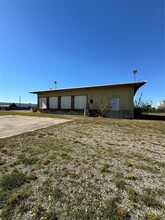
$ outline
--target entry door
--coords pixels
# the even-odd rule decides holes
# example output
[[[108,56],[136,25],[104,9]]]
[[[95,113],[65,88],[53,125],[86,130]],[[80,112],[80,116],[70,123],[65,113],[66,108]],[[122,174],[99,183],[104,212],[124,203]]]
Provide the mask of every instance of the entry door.
[[[116,111],[120,110],[119,109],[119,99],[112,99],[111,102],[111,110]]]

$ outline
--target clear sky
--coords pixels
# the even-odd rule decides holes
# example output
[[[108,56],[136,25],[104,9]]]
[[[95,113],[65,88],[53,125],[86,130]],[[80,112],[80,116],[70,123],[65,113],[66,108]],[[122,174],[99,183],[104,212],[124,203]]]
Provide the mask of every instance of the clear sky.
[[[57,81],[57,88],[64,88],[95,85],[112,84],[128,82],[134,81],[134,77],[132,72],[133,68],[138,70],[136,80],[147,80],[147,84],[140,88],[137,97],[142,91],[144,99],[152,98],[154,106],[160,100],[165,99],[165,15],[165,4],[164,0],[106,0],[76,0],[72,1],[26,0],[0,0],[0,102],[19,102],[19,96],[21,96],[21,102],[36,103],[36,95],[28,93],[32,91],[45,90],[55,87],[54,81]]]

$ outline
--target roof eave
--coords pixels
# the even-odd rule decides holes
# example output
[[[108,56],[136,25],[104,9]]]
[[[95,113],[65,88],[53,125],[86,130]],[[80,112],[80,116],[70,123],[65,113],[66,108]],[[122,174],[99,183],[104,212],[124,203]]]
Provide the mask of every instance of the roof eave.
[[[94,86],[88,86],[80,87],[70,88],[66,88],[53,90],[49,90],[37,91],[31,92],[29,93],[35,94],[49,92],[54,92],[67,90],[71,90],[84,89],[100,88],[104,87],[108,87],[121,86],[129,85],[134,87],[135,94],[137,90],[147,82],[148,81],[142,81],[140,82],[125,83],[119,84],[104,85]]]

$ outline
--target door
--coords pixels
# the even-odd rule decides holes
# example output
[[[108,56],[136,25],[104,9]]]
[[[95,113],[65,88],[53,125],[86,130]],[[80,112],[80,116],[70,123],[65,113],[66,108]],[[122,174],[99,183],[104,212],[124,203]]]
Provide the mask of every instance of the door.
[[[112,99],[111,102],[111,110],[116,111],[120,110],[119,109],[119,99]]]

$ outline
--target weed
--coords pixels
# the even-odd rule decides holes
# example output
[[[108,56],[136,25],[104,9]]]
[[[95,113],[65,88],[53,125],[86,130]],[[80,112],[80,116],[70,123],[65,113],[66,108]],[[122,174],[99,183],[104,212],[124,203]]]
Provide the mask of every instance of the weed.
[[[44,215],[43,220],[58,220],[59,218],[56,210],[54,209],[56,208],[51,208],[50,210],[46,211]]]
[[[39,177],[37,177],[35,172],[31,172],[27,177],[27,181],[30,180],[28,181],[35,180]]]
[[[72,158],[69,154],[65,153],[61,153],[61,155],[60,155],[62,158],[63,159],[66,161],[70,161]]]
[[[136,180],[137,179],[132,173],[128,173],[125,177],[126,179],[131,180]]]
[[[152,167],[154,166],[141,164],[137,164],[136,163],[135,168],[144,170],[149,172],[156,173],[157,173],[157,172],[156,168]]]
[[[14,170],[13,172],[9,174],[5,174],[0,181],[0,187],[4,190],[11,190],[15,188],[19,187],[26,182],[26,175],[23,173],[17,170]]]
[[[60,199],[63,195],[62,190],[57,187],[53,187],[50,181],[46,180],[48,181],[45,181],[42,188],[42,192],[43,196],[49,197],[50,196],[55,200],[56,200]]]
[[[134,157],[135,157],[140,161],[144,161],[152,164],[153,162],[152,158],[148,157],[138,153],[134,153],[130,154]]]
[[[129,199],[131,202],[136,203],[138,202],[138,194],[133,187],[132,188],[131,186],[127,188],[127,191]]]
[[[9,195],[10,194],[6,191],[0,191],[0,209],[2,207],[4,203],[7,199]]]
[[[118,204],[120,200],[120,197],[116,196],[114,198],[113,196],[110,200],[109,199],[106,203],[104,207],[102,207],[101,214],[101,219],[117,220],[119,219],[118,216]]]
[[[121,179],[115,179],[114,182],[115,180],[116,187],[120,190],[124,190],[126,188],[126,184],[125,180]]]
[[[5,161],[0,159],[0,166],[4,165],[6,162]]]
[[[118,207],[118,219],[121,220],[127,220],[131,219],[131,216],[127,209],[123,207]]]
[[[34,206],[33,210],[34,214],[34,219],[42,219],[40,218],[44,215],[45,211],[44,207],[42,206],[41,202],[39,202]]]
[[[86,220],[95,219],[94,214],[94,212],[88,208],[88,210],[87,210],[84,208],[77,208],[74,214],[74,219],[79,219]]]
[[[28,198],[30,194],[30,191],[28,190],[24,190],[26,189],[23,190],[16,193],[11,194],[7,200],[5,204],[4,209],[2,211],[2,218],[5,219],[10,219],[10,217],[12,214],[16,206],[20,205],[23,201],[24,200]]]
[[[101,164],[99,168],[99,170],[101,173],[108,172],[109,165],[107,164]]]
[[[44,165],[48,165],[51,161],[48,159],[44,160],[43,163]]]
[[[120,178],[121,180],[124,176],[122,172],[117,172],[114,174],[115,178]]]
[[[149,207],[162,207],[162,205],[157,199],[157,194],[155,190],[151,188],[147,188],[143,190],[143,194],[141,194],[141,197],[140,197],[143,204]]]
[[[161,220],[160,216],[158,216],[152,212],[148,213],[147,213],[144,218],[146,220]]]
[[[133,167],[133,164],[128,160],[126,160],[124,164],[129,167]]]
[[[37,164],[35,163],[39,160],[38,157],[32,156],[34,157],[27,157],[23,154],[19,155],[18,158],[17,162],[18,164],[22,163],[26,165],[30,165]]]

